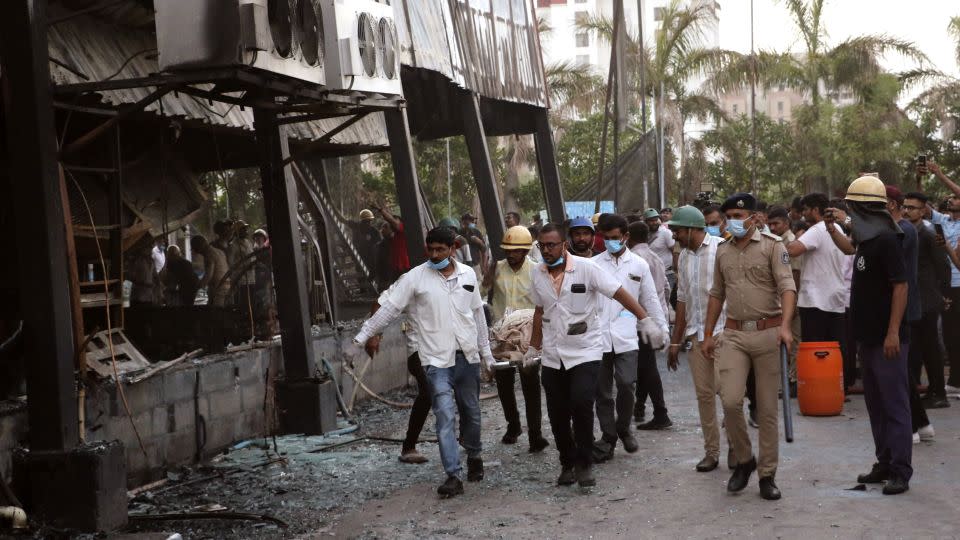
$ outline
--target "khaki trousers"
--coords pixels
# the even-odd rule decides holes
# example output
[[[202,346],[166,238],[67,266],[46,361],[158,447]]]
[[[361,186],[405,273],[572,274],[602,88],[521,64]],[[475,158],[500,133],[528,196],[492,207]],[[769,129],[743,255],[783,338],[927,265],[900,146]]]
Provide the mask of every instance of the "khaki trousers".
[[[719,364],[720,392],[724,410],[727,436],[733,450],[736,463],[740,464],[748,462],[752,456],[752,448],[743,411],[746,382],[751,366],[755,371],[759,436],[758,474],[761,478],[775,476],[778,462],[778,397],[780,370],[778,347],[778,327],[759,331],[747,331],[725,330],[716,357]]]
[[[695,335],[691,338],[693,346],[688,355],[689,362],[697,399],[701,426],[703,434],[705,455],[719,460],[720,452],[720,435],[717,417],[716,396],[718,387],[715,361],[704,358],[701,352],[700,342]],[[722,336],[718,336],[714,339],[720,340]]]

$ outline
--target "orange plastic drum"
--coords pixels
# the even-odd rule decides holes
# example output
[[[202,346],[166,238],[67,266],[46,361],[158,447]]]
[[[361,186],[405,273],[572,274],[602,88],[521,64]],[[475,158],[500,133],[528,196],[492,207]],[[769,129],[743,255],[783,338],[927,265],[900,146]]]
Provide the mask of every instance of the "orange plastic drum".
[[[798,401],[801,414],[809,416],[832,416],[841,414],[844,402],[843,363],[839,342],[801,342],[797,357]]]

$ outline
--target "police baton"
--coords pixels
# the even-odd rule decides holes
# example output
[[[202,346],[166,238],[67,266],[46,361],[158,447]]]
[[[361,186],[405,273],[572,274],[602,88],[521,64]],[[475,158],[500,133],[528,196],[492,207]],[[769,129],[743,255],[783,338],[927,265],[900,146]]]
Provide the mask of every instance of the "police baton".
[[[783,410],[784,432],[786,441],[792,443],[794,438],[789,380],[788,352],[785,344],[781,343],[780,347],[781,381]]]

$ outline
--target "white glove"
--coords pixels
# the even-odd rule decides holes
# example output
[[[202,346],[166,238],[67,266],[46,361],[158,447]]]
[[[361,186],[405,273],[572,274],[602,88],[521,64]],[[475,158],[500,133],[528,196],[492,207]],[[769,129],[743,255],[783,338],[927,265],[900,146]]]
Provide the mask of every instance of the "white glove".
[[[653,350],[658,350],[664,347],[665,343],[665,335],[654,320],[650,316],[638,321],[638,330],[644,343],[649,345]]]
[[[496,361],[494,357],[488,351],[486,354],[482,353],[480,355],[482,368],[486,371],[492,371],[494,362]]]
[[[524,354],[522,360],[522,368],[529,368],[535,366],[539,364],[541,359],[542,351],[531,346],[527,350]]]

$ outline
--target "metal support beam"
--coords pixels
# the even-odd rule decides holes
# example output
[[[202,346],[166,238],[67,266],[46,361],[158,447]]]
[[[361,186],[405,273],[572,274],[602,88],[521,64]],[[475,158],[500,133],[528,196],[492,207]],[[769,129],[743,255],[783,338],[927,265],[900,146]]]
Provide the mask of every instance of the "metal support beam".
[[[306,158],[309,154],[322,146],[332,140],[333,137],[347,129],[367,116],[371,111],[366,111],[355,115],[343,122],[320,137],[307,143],[304,147],[299,150],[298,155],[287,157],[282,164],[285,166],[294,161]]]
[[[285,372],[287,381],[305,380],[314,375],[315,365],[309,321],[308,296],[305,283],[306,275],[300,241],[298,221],[298,203],[296,182],[289,168],[281,165],[290,154],[287,139],[282,135],[273,112],[260,109],[254,109],[254,124],[261,162],[260,170],[265,209],[272,249],[272,262],[275,276]]]
[[[326,212],[321,201],[316,192],[322,189],[329,193],[326,169],[322,160],[316,160],[303,166],[311,166],[316,181],[323,185],[312,185],[302,171],[297,163],[293,164],[295,176],[302,189],[303,198],[314,218],[316,234],[317,247],[324,265],[324,285],[327,291],[328,307],[331,325],[335,326],[340,321],[336,283],[333,266],[335,263],[333,221],[332,217]]]
[[[538,171],[543,189],[549,221],[557,223],[561,223],[565,218],[564,200],[558,167],[556,162],[554,142],[548,116],[547,109],[540,108],[533,112],[536,129],[534,136],[538,167]]]
[[[415,158],[412,146],[406,109],[384,111],[384,115],[390,148],[398,196],[411,267],[421,264],[426,260],[424,248],[425,244],[424,223]]]
[[[488,237],[492,254],[496,261],[505,257],[500,245],[504,230],[504,220],[500,196],[482,122],[477,95],[471,92],[466,92],[461,95],[461,113],[465,138]]]
[[[68,273],[67,249],[58,165],[48,58],[46,15],[46,1],[7,0],[0,4],[0,53],[4,60],[4,99],[7,147],[13,196],[16,203],[12,205],[17,226],[16,241],[20,264],[20,291],[28,291],[20,305],[24,323],[25,357],[30,359],[27,365],[29,432],[30,448],[35,451],[60,451],[73,448],[79,443],[78,412],[74,378],[74,343]]]

